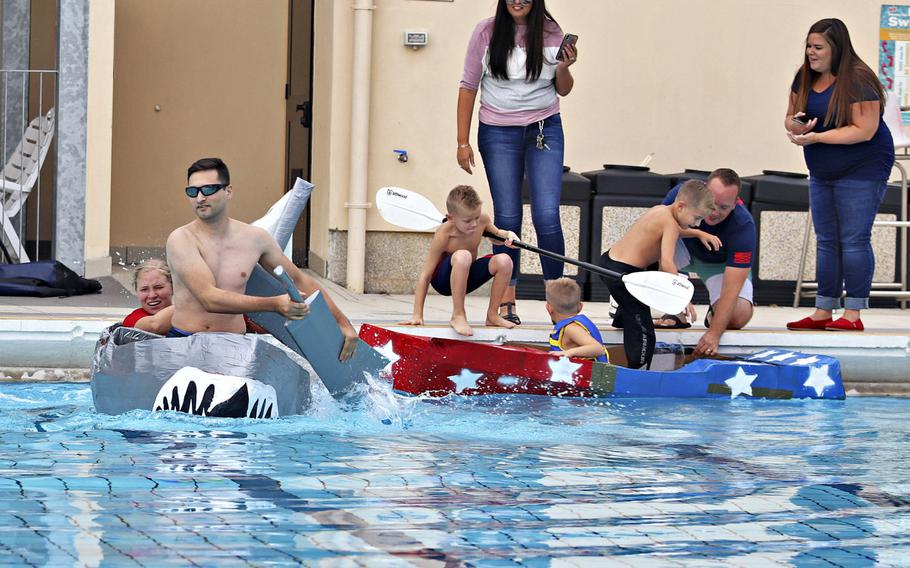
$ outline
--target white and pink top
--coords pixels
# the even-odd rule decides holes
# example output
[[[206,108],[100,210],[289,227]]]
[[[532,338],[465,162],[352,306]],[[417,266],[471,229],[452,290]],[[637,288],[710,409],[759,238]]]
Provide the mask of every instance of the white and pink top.
[[[476,91],[481,87],[479,118],[481,123],[497,126],[523,126],[542,120],[559,112],[559,99],[555,89],[556,57],[563,35],[561,28],[554,21],[546,20],[544,28],[544,63],[538,80],[526,80],[526,39],[527,25],[516,25],[515,47],[508,58],[508,80],[494,79],[489,68],[489,46],[492,35],[494,18],[490,17],[480,22],[476,27],[469,42],[460,87]]]

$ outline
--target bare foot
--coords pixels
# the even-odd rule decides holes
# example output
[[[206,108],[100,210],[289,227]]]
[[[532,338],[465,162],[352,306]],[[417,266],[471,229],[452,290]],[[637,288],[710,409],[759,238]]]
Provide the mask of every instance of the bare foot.
[[[461,316],[453,316],[450,322],[451,327],[459,334],[465,336],[473,336],[473,330],[468,323],[465,317]]]
[[[505,319],[497,313],[493,316],[488,314],[486,321],[486,325],[490,326],[494,326],[503,327],[509,329],[516,327],[516,324]]]

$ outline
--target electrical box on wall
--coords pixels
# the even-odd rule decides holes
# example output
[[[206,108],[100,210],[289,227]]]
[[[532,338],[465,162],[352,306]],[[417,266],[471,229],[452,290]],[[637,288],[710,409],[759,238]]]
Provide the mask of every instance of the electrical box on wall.
[[[404,45],[416,49],[428,45],[428,32],[415,30],[406,30],[404,33]]]

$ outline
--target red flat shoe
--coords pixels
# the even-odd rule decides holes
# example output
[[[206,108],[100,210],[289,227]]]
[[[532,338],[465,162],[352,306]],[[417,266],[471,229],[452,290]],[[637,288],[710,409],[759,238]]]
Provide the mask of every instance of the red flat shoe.
[[[786,327],[790,330],[823,330],[827,329],[827,326],[831,324],[833,320],[829,318],[824,320],[815,320],[810,317],[806,317],[797,321],[787,323]]]
[[[826,330],[837,331],[864,331],[864,326],[860,319],[852,322],[844,317],[842,317],[834,321],[828,323],[825,327]]]

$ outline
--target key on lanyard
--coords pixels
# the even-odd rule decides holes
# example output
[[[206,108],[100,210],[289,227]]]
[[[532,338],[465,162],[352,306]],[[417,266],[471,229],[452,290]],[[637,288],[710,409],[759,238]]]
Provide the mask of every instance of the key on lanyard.
[[[550,150],[549,146],[545,142],[545,138],[543,132],[544,121],[538,121],[539,132],[536,138],[536,148],[539,150],[544,150],[542,149]]]

